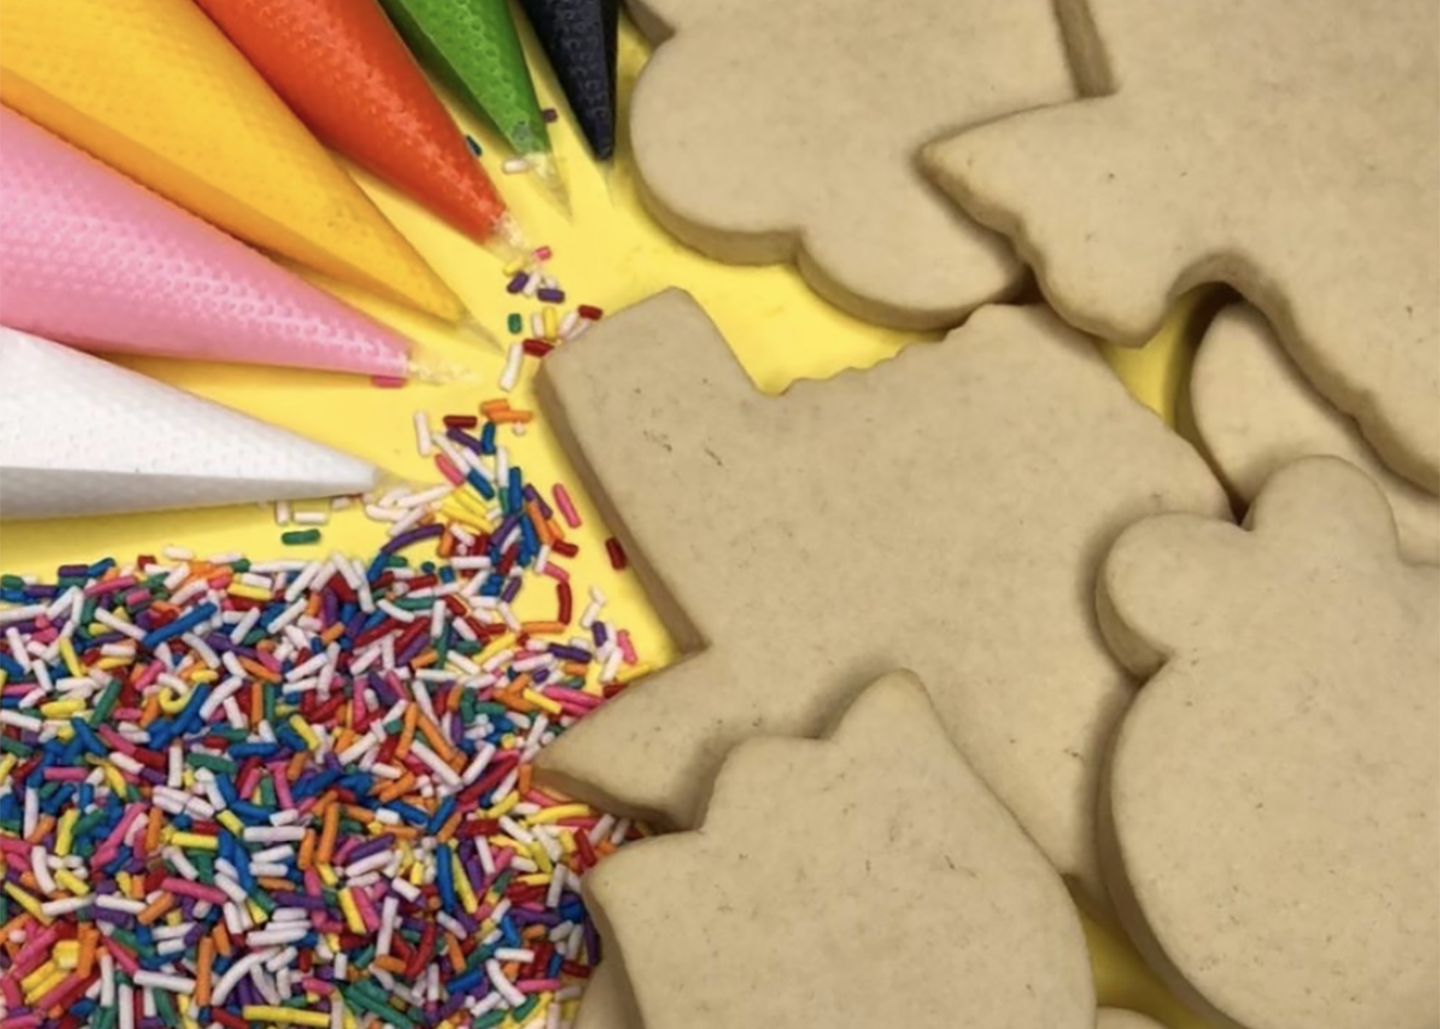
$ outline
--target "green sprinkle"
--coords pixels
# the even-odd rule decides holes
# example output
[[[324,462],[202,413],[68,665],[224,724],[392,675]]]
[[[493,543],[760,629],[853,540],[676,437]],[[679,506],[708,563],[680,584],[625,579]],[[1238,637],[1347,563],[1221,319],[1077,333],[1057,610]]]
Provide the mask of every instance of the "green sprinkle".
[[[186,755],[186,763],[192,766],[230,775],[234,775],[237,769],[236,763],[225,757],[198,752],[191,752]]]
[[[312,528],[305,530],[293,530],[282,533],[281,542],[285,545],[290,546],[311,544],[319,542],[321,538],[321,530]]]
[[[13,589],[23,589],[26,584],[23,578],[17,575],[11,574],[6,574],[0,577],[0,588]],[[511,317],[518,318],[518,314]]]
[[[108,721],[110,714],[116,703],[121,689],[121,679],[113,678],[103,691],[97,700],[88,722],[92,728],[98,728]]]
[[[22,758],[26,758],[30,755],[32,748],[24,744],[20,741],[7,736],[0,736],[0,752],[10,753]]]
[[[524,323],[523,316],[519,313],[511,313],[507,319],[507,327],[510,333],[514,334],[518,334],[523,331]]]

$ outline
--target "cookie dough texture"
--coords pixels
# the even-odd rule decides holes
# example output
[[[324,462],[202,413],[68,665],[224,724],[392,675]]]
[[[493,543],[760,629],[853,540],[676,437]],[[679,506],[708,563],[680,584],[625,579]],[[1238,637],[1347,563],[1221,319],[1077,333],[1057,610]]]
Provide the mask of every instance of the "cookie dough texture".
[[[924,177],[915,163],[920,146],[962,127],[1075,96],[1061,34],[1049,0],[911,0],[878,8],[869,0],[643,0],[631,6],[640,25],[659,45],[636,86],[629,116],[636,164],[647,206],[674,235],[711,256],[739,264],[796,260],[806,280],[825,298],[861,318],[906,329],[954,326],[974,307],[1015,291],[1025,274],[1007,241],[955,210]]]
[[[1440,6],[1432,0],[1396,0],[1379,8],[1350,0],[1173,0],[1085,0],[1088,17],[1071,20],[1081,79],[1097,83],[1105,95],[1000,119],[928,148],[924,164],[969,215],[1009,235],[1034,268],[1047,297],[1068,322],[1105,338],[1144,342],[1159,325],[1172,300],[1197,284],[1224,280],[1265,313],[1289,354],[1321,395],[1356,422],[1388,466],[1433,493],[1440,491],[1440,132]]]
[[[918,679],[896,672],[865,689],[827,740],[768,738],[747,740],[726,759],[699,830],[632,844],[589,873],[585,890],[597,919],[624,955],[645,1029],[752,1029],[756,1026],[823,1026],[829,1029],[866,1029],[886,1025],[933,1029],[971,1025],[1002,1029],[1093,1029],[1096,1005],[1081,925],[1063,884],[1035,846],[954,749]]]
[[[1387,470],[1353,423],[1314,391],[1282,349],[1262,315],[1249,306],[1239,305],[1223,310],[1208,328],[1190,375],[1190,397],[1195,422],[1205,446],[1227,483],[1248,505],[1271,475],[1286,464],[1303,456],[1326,455],[1340,457],[1364,470],[1384,492],[1396,518],[1402,553],[1413,560],[1440,563],[1440,499]]]
[[[1101,622],[1118,655],[1139,674],[1151,675],[1115,736],[1102,817],[1102,853],[1115,907],[1147,959],[1191,1005],[1221,1025],[1261,1029],[1433,1029],[1440,1021],[1440,894],[1435,876],[1440,860],[1440,568],[1402,559],[1389,507],[1379,490],[1351,464],[1325,456],[1297,461],[1278,472],[1260,494],[1244,528],[1187,515],[1158,516],[1126,530],[1107,557],[1100,584]]]
[[[757,392],[715,328],[687,295],[670,291],[604,321],[576,344],[548,357],[540,375],[540,400],[581,476],[688,656],[627,690],[541,752],[538,768],[551,784],[612,809],[681,827],[693,825],[720,761],[735,743],[758,734],[815,736],[865,684],[894,667],[913,667],[927,682],[943,723],[968,760],[1061,871],[1079,878],[1097,900],[1104,897],[1093,849],[1100,760],[1113,727],[1133,695],[1132,682],[1107,653],[1093,617],[1094,575],[1109,544],[1131,521],[1163,510],[1225,513],[1224,492],[1194,450],[1127,394],[1088,341],[1039,308],[986,308],[940,344],[917,344],[874,369],[796,385],[779,398]]]

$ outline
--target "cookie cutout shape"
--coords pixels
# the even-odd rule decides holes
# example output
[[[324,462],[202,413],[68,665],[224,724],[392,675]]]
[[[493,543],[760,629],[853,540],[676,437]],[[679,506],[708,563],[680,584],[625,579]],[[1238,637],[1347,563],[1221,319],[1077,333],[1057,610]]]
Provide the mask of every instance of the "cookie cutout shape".
[[[1190,375],[1190,394],[1195,423],[1206,446],[1225,480],[1248,503],[1256,497],[1267,479],[1282,466],[1303,456],[1326,455],[1341,457],[1365,471],[1384,492],[1395,515],[1403,554],[1412,560],[1440,562],[1440,499],[1389,471],[1359,434],[1355,424],[1318,395],[1284,354],[1264,318],[1251,307],[1240,305],[1223,310],[1208,329]]]
[[[645,0],[631,5],[643,29],[660,45],[639,79],[631,106],[631,135],[642,192],[655,218],[680,239],[715,258],[740,264],[796,260],[809,284],[830,302],[864,319],[904,328],[938,328],[956,324],[974,307],[1015,290],[1023,270],[1005,240],[956,212],[917,169],[919,147],[958,128],[1075,96],[1061,34],[1049,0],[1017,0],[998,6],[978,0],[919,0],[878,9],[867,0]]]
[[[540,397],[568,450],[684,650],[699,652],[622,693],[541,753],[539,765],[564,790],[655,821],[691,826],[721,758],[739,740],[757,734],[816,736],[846,699],[889,668],[912,667],[927,680],[946,727],[974,767],[1059,867],[1103,897],[1093,845],[1100,753],[1133,688],[1106,652],[1093,620],[1093,580],[1108,543],[1135,518],[1162,510],[1225,511],[1223,491],[1193,449],[1129,396],[1088,342],[1041,308],[985,308],[941,344],[916,344],[875,369],[797,385],[781,398],[757,393],[713,325],[687,295],[672,290],[605,321],[541,366]]]
[[[1075,20],[1081,79],[1102,83],[1109,95],[997,121],[930,148],[924,162],[971,216],[1011,236],[1037,273],[1045,294],[1068,322],[1105,337],[1143,341],[1158,327],[1170,302],[1198,283],[1225,280],[1267,314],[1289,353],[1324,397],[1355,420],[1389,466],[1432,492],[1440,492],[1440,135],[1440,7],[1431,0],[1397,0],[1378,12],[1351,0],[1184,0],[1160,5],[1143,0],[1085,0],[1091,16]]]
[[[951,744],[918,679],[907,673],[891,673],[864,691],[828,740],[752,739],[726,759],[699,830],[631,845],[593,870],[584,885],[595,916],[624,957],[645,1029],[751,1029],[755,1026],[823,1026],[829,1029],[989,1027],[993,1029],[1092,1029],[1095,1003],[1086,946],[1076,914],[1059,876]]]
[[[1440,897],[1440,747],[1440,568],[1403,561],[1385,497],[1360,471],[1336,458],[1297,461],[1273,476],[1251,509],[1247,530],[1182,514],[1151,518],[1124,532],[1105,561],[1100,590],[1102,622],[1118,653],[1138,672],[1159,671],[1141,691],[1115,738],[1102,817],[1102,853],[1116,908],[1145,956],[1196,1009],[1252,1029],[1433,1029],[1440,1021]]]

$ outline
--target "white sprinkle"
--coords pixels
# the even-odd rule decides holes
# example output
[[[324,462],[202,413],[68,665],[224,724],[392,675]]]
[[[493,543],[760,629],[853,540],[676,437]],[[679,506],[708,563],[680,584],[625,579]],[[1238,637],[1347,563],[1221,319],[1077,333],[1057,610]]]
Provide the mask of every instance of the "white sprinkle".
[[[523,344],[517,342],[510,345],[505,366],[499,381],[499,388],[504,392],[509,392],[515,388],[522,368],[524,353]]]
[[[428,423],[428,417],[424,411],[416,411],[413,415],[414,429],[418,454],[423,457],[429,457],[433,452],[432,436]]]
[[[275,503],[274,510],[274,521],[277,526],[283,527],[289,524],[291,517],[291,510],[289,502],[284,500],[280,500]]]
[[[519,157],[514,157],[506,160],[502,163],[502,171],[506,174],[522,174],[530,171],[530,164],[525,158]]]
[[[329,511],[296,511],[293,516],[292,520],[295,525],[314,526],[328,525],[330,518]]]
[[[159,989],[178,994],[189,994],[194,992],[197,983],[194,979],[172,974],[152,971],[141,969],[134,974],[133,979],[136,984],[143,987]]]

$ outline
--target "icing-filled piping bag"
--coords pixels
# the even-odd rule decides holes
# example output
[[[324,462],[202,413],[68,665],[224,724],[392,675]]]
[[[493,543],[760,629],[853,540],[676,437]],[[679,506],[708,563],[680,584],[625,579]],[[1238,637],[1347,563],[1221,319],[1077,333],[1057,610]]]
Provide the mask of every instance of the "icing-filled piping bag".
[[[71,348],[10,329],[0,328],[0,364],[4,367],[6,402],[0,405],[0,518],[63,517],[364,493],[378,485],[381,473],[368,463]]]
[[[5,0],[0,5],[0,101],[163,196],[248,243],[453,323],[468,316],[461,301],[389,222],[193,0]]]
[[[618,0],[521,0],[522,6],[546,53],[578,123],[596,159],[604,161],[613,157],[615,143],[617,88]]]
[[[557,164],[516,29],[506,0],[381,0],[388,13],[415,55],[468,105],[495,127],[508,144],[533,168],[560,205],[568,212],[568,194]]]
[[[397,378],[411,374],[406,339],[285,270],[249,247],[128,179],[8,109],[0,108],[0,196],[0,323],[87,348],[186,359],[270,364]]]
[[[479,242],[494,245],[505,261],[528,251],[521,233],[497,191],[376,0],[196,0],[318,139],[415,199]]]

